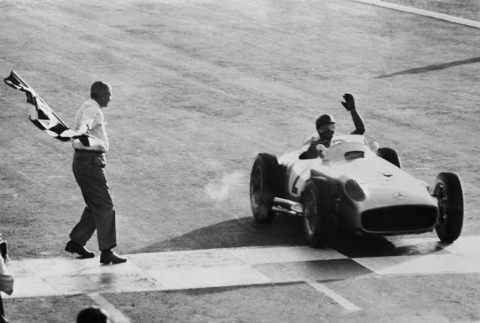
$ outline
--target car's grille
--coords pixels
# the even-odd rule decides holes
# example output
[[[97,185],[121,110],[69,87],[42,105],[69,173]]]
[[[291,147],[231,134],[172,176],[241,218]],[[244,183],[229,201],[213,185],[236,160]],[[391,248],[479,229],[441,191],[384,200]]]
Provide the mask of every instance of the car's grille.
[[[362,225],[365,231],[370,232],[388,233],[417,232],[430,229],[436,224],[437,214],[437,208],[432,206],[414,205],[409,205],[405,206],[400,206],[381,208],[369,210],[362,213]]]

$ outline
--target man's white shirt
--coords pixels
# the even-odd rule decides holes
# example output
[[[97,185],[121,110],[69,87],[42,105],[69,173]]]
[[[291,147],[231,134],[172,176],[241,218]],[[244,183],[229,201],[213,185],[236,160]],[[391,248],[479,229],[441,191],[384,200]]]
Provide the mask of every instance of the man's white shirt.
[[[106,131],[103,111],[98,103],[95,100],[91,99],[82,104],[82,105],[76,114],[73,129],[86,134],[94,138],[91,140],[91,146],[85,146],[77,139],[73,140],[72,146],[76,149],[89,150],[93,150],[107,152],[109,148],[108,136]]]

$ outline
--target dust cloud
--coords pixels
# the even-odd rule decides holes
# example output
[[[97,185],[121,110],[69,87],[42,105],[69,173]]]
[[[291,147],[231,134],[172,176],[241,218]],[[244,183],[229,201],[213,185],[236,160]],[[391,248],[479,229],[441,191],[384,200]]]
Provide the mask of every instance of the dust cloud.
[[[244,173],[240,171],[235,172],[224,175],[221,181],[216,182],[207,184],[205,188],[205,193],[206,191],[207,196],[214,200],[221,201],[227,199],[230,194],[237,188],[242,185],[245,185],[246,177]]]

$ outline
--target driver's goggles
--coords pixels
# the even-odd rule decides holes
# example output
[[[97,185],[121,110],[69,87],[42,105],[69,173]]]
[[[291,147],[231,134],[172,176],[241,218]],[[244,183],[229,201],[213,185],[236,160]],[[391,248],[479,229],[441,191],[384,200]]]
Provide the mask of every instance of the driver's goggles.
[[[334,131],[335,129],[335,124],[328,124],[326,125],[321,125],[318,129],[320,133],[322,133],[326,131],[327,129],[331,131]]]

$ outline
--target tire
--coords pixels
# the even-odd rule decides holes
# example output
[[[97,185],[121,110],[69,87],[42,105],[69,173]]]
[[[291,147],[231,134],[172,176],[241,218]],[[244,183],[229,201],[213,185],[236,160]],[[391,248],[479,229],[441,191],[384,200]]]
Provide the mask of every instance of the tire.
[[[463,192],[460,180],[456,174],[444,172],[438,175],[436,179],[433,195],[438,199],[439,217],[437,225],[435,229],[438,237],[442,242],[451,243],[455,241],[460,235],[462,230],[464,213],[464,205]]]
[[[306,186],[302,195],[302,199],[304,210],[304,230],[306,238],[310,246],[315,248],[319,248],[327,246],[333,233],[335,226],[335,219],[332,206],[332,197],[327,183],[315,181],[310,181]]]
[[[399,157],[395,150],[390,148],[384,147],[378,149],[377,154],[378,156],[382,158],[401,169],[401,162]]]
[[[267,223],[271,221],[275,214],[272,210],[273,199],[280,190],[280,179],[281,173],[277,158],[274,155],[262,153],[257,156],[252,168],[250,180],[250,202],[253,215],[256,221],[260,223]]]

